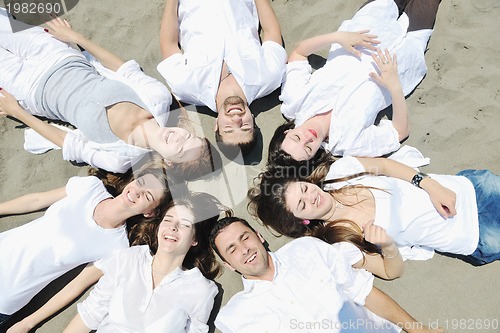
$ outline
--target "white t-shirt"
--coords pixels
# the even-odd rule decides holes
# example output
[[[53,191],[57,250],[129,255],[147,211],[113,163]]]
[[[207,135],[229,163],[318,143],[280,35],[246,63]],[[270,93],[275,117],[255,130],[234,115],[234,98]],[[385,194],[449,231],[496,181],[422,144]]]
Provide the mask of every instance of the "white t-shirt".
[[[205,278],[197,267],[186,271],[178,268],[163,278],[160,284],[153,290],[152,269],[152,258],[148,246],[135,246],[128,249],[117,251],[110,256],[95,263],[96,267],[101,270],[104,274],[91,292],[88,298],[77,305],[79,314],[86,325],[100,333],[111,332],[115,333],[122,332],[208,332],[207,322],[213,307],[214,299],[218,292],[215,283]]]
[[[378,126],[374,125],[377,113],[392,103],[390,93],[368,76],[370,72],[377,72],[377,67],[374,63],[369,51],[363,51],[360,59],[346,51],[338,44],[332,44],[326,64],[313,73],[308,61],[295,61],[287,64],[285,79],[280,98],[283,102],[281,111],[287,119],[294,119],[297,126],[316,115],[332,110],[331,122],[328,141],[325,145],[325,149],[331,151],[334,155],[369,156],[380,156],[399,149],[399,140],[397,131],[389,120],[382,120]],[[399,76],[404,94],[409,94],[423,78],[427,70],[424,55],[427,43],[432,33],[430,29],[407,32],[409,18],[404,13],[398,20],[398,9],[393,0],[376,0],[361,8],[352,19],[343,22],[338,31],[358,31],[370,28],[370,34],[375,34],[382,43],[377,46],[383,50],[388,49],[392,55],[397,54]]]
[[[208,1],[180,0],[178,12],[179,28],[179,39],[183,53],[176,53],[162,61],[157,68],[160,73],[165,79],[173,94],[182,102],[198,105],[205,105],[216,112],[215,98],[218,90],[222,66],[224,60],[230,71],[242,89],[249,104],[256,99],[269,94],[280,86],[283,78],[287,56],[285,49],[278,43],[271,41],[266,41],[261,45],[258,32],[259,24],[258,14],[253,0],[222,0]]]
[[[266,332],[345,332],[351,329],[366,332],[400,332],[399,328],[375,315],[363,306],[366,298],[372,289],[373,275],[365,270],[354,270],[345,260],[343,255],[334,247],[316,238],[303,237],[290,242],[274,253],[270,253],[275,269],[274,281],[251,280],[243,279],[244,290],[233,296],[227,304],[220,310],[215,323],[218,329],[224,333],[231,332],[243,333]],[[348,325],[353,323],[354,327]]]
[[[337,188],[350,184],[354,185],[359,184],[375,188],[370,190],[375,200],[375,220],[374,224],[384,228],[393,239],[398,246],[407,247],[405,251],[414,247],[416,251],[423,248],[429,251],[435,250],[457,254],[469,255],[476,249],[479,239],[478,213],[474,187],[466,177],[460,176],[431,174],[430,176],[441,184],[456,193],[456,204],[457,216],[445,220],[439,215],[425,191],[416,187],[410,183],[399,179],[383,176],[364,176],[340,183],[327,185],[327,188]],[[354,157],[345,157],[332,164],[326,179],[333,179],[347,176],[346,170],[350,175],[366,171],[361,163]],[[414,259],[419,259],[412,256],[410,252],[402,252],[403,258]]]
[[[53,280],[81,264],[94,261],[104,257],[117,249],[128,247],[128,240],[125,226],[113,229],[105,229],[96,224],[93,218],[94,209],[98,203],[111,196],[97,177],[71,177],[66,186],[67,196],[51,205],[43,216],[31,222],[10,230],[0,233],[0,313],[11,314],[22,308],[41,290]]]

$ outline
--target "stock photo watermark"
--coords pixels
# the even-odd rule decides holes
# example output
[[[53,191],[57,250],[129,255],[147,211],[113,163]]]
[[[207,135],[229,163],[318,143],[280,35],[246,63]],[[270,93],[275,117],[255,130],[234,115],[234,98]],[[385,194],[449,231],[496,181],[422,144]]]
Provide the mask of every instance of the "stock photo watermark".
[[[60,16],[67,13],[71,10],[78,4],[79,0],[35,0],[31,1],[23,0],[4,0],[5,8],[9,14],[10,23],[13,32],[18,32],[26,29],[30,27],[20,22],[28,23],[32,25],[41,25],[51,18],[51,16]]]

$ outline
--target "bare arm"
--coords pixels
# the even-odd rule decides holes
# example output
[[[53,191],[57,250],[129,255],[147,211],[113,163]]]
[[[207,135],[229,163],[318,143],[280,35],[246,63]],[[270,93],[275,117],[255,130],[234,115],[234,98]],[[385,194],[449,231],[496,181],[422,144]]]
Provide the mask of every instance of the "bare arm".
[[[166,0],[162,19],[161,23],[160,34],[160,47],[162,55],[162,59],[165,59],[176,53],[182,53],[178,45],[179,41],[178,36],[179,36],[178,21],[178,0]]]
[[[39,309],[35,312],[21,321],[17,323],[8,330],[7,333],[14,333],[29,332],[34,327],[44,320],[58,311],[82,294],[87,288],[96,283],[103,274],[102,272],[93,265],[89,265],[84,268],[80,274],[76,277]],[[90,331],[89,328],[85,333]]]
[[[373,220],[363,227],[363,231],[365,240],[374,244],[380,246],[382,254],[365,254],[364,259],[352,266],[356,268],[363,268],[380,277],[389,280],[397,278],[403,274],[404,268],[403,260],[399,250],[391,238],[384,229],[373,224]]]
[[[96,44],[73,30],[67,20],[57,17],[47,23],[49,28],[49,33],[56,38],[62,41],[77,44],[90,53],[104,66],[109,69],[116,72],[124,63],[124,61],[114,54],[102,47]]]
[[[30,114],[20,106],[14,96],[2,89],[1,92],[4,97],[0,97],[0,113],[9,115],[21,121],[38,133],[56,145],[62,148],[66,134],[66,132],[45,122]]]
[[[397,59],[395,53],[392,57],[387,49],[384,54],[377,48],[377,55],[373,54],[371,55],[380,70],[380,75],[374,72],[370,73],[370,77],[383,86],[390,92],[392,101],[393,112],[392,123],[394,127],[398,132],[399,136],[399,141],[401,141],[408,137],[410,131],[409,127],[408,108],[399,78],[397,67]]]
[[[455,207],[456,201],[456,193],[438,183],[437,181],[431,178],[426,178],[421,181],[420,185],[428,194],[434,206],[441,216],[445,218],[456,216],[456,211]],[[378,175],[384,175],[400,179],[405,181],[410,182],[416,173],[414,169],[406,165],[390,159],[384,158],[357,158],[364,167],[365,171]]]
[[[364,30],[356,32],[343,32],[339,31],[314,37],[301,41],[295,49],[289,54],[288,62],[303,60],[306,60],[308,56],[334,43],[340,44],[343,48],[359,57],[362,54],[354,47],[356,46],[363,47],[371,50],[375,50],[374,44],[380,43],[377,39],[376,41],[377,36],[368,34],[369,30]]]
[[[33,212],[47,207],[66,196],[65,186],[61,188],[45,192],[36,193],[28,194],[12,200],[6,202],[0,203],[0,216],[2,215],[21,214]]]
[[[280,25],[278,20],[273,9],[268,0],[255,0],[255,3],[257,10],[260,24],[262,28],[262,42],[269,41],[273,41],[281,45],[282,45],[282,38]]]
[[[365,307],[379,316],[393,323],[403,327],[407,333],[426,332],[430,333],[433,332],[445,332],[441,328],[435,329],[429,329],[410,315],[395,301],[389,296],[375,287],[373,287],[365,302]]]

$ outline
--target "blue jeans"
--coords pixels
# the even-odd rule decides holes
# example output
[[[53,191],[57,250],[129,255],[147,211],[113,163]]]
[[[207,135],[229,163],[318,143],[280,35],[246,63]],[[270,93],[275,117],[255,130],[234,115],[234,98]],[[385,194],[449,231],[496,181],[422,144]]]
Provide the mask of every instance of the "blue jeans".
[[[6,321],[12,316],[10,315],[8,315],[0,313],[0,329]]]
[[[478,212],[479,228],[479,241],[477,249],[465,259],[475,265],[482,265],[500,259],[500,176],[494,174],[487,170],[464,170],[456,174],[467,177],[472,183],[475,189]]]

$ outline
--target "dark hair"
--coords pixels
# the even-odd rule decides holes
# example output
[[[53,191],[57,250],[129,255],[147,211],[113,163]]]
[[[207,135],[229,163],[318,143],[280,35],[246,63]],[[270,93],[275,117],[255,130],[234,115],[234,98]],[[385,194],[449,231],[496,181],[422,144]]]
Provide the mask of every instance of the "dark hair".
[[[285,193],[289,185],[294,182],[308,180],[285,177],[277,177],[272,170],[268,170],[260,174],[258,178],[259,182],[255,187],[249,190],[248,196],[250,200],[247,207],[250,213],[261,220],[264,226],[272,229],[278,233],[293,238],[298,238],[304,236],[311,236],[319,238],[331,244],[344,241],[350,242],[356,246],[362,251],[368,253],[379,253],[378,247],[364,240],[361,229],[352,221],[345,219],[339,219],[330,221],[312,220],[308,225],[304,224],[302,219],[295,217],[286,207]],[[334,197],[336,193],[344,193],[344,191],[356,188],[360,188],[360,186],[348,186],[335,190],[328,191]],[[346,227],[345,224],[349,224],[352,228]]]
[[[311,159],[302,161],[295,160],[291,155],[284,151],[281,147],[286,135],[287,131],[294,128],[295,125],[293,121],[288,121],[277,128],[269,144],[267,165],[270,167],[284,167],[295,168],[297,173],[299,173],[303,178],[309,176],[317,166],[323,163],[332,163],[335,161],[335,157],[321,147]]]
[[[220,253],[216,246],[215,241],[216,237],[227,227],[235,222],[239,222],[246,226],[254,232],[257,233],[256,231],[245,219],[237,217],[231,216],[226,216],[226,217],[219,219],[212,227],[209,232],[209,243],[211,248],[221,259],[225,261],[224,257]]]
[[[252,137],[249,141],[235,144],[236,143],[226,143],[223,141],[218,128],[215,132],[215,138],[217,145],[219,149],[227,158],[231,160],[235,158],[241,152],[242,156],[245,156],[251,153],[256,145],[257,145],[258,139],[260,135],[260,131],[254,120],[254,129]]]
[[[165,214],[169,209],[176,206],[184,206],[190,210],[194,216],[195,238],[198,244],[191,247],[184,258],[183,267],[189,269],[198,267],[204,276],[209,279],[213,279],[218,276],[221,269],[213,253],[210,249],[208,233],[211,227],[217,220],[222,211],[226,216],[231,214],[230,210],[222,205],[216,198],[209,194],[203,193],[192,192],[178,198],[174,198],[164,209]],[[136,226],[134,231],[135,237],[132,245],[148,244],[151,254],[155,254],[158,249],[158,239],[157,237],[159,226],[163,219],[164,214],[153,223],[144,223]]]

